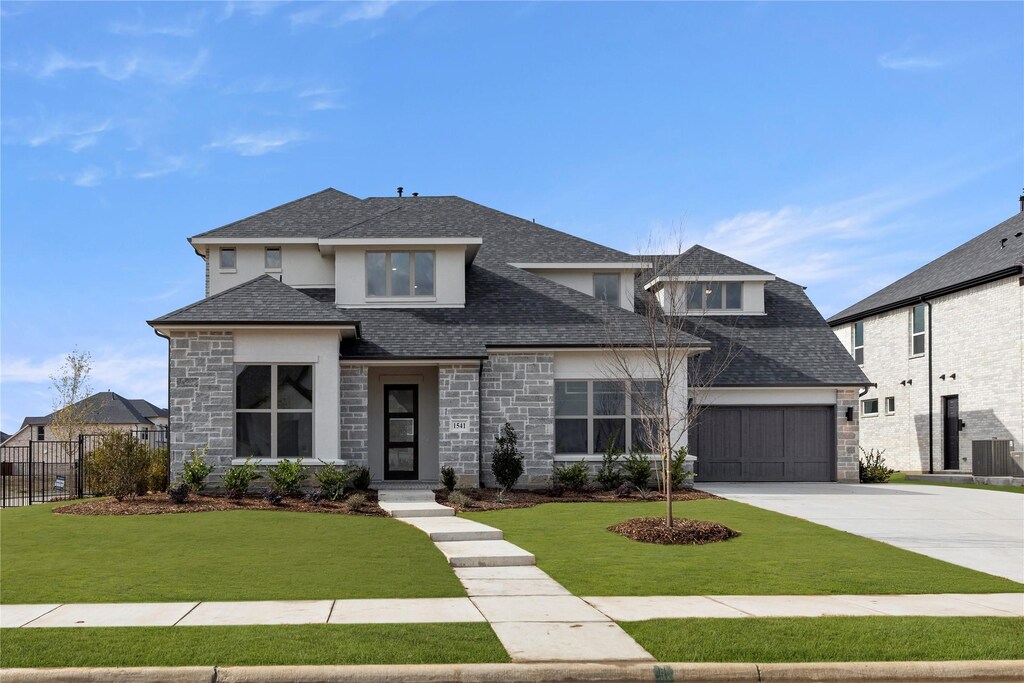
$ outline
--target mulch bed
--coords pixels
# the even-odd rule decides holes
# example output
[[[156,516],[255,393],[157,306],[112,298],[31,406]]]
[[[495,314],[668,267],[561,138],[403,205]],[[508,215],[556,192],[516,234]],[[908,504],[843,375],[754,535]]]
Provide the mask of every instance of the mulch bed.
[[[637,541],[660,544],[672,544],[699,545],[729,540],[742,534],[723,525],[709,521],[685,519],[673,519],[673,527],[667,527],[663,517],[644,517],[631,519],[609,527],[608,530]]]
[[[377,504],[377,492],[372,490],[364,492],[366,504],[357,511],[351,510],[344,501],[323,501],[316,503],[297,498],[286,498],[276,507],[260,496],[252,495],[239,499],[232,499],[218,495],[191,495],[184,504],[174,504],[166,493],[152,493],[130,500],[118,501],[112,498],[96,499],[55,507],[52,512],[59,514],[102,516],[147,515],[192,513],[243,509],[277,511],[307,512],[367,516],[387,516]]]
[[[602,502],[619,502],[664,501],[665,496],[658,492],[649,492],[645,499],[635,493],[627,497],[618,497],[614,491],[574,492],[566,491],[559,496],[553,495],[549,490],[514,490],[504,495],[502,503],[498,501],[498,488],[482,488],[480,489],[461,489],[457,491],[471,500],[469,504],[451,503],[448,498],[448,492],[444,489],[435,490],[436,502],[459,511],[481,511],[526,508],[545,503]],[[719,499],[715,495],[694,489],[673,492],[673,501],[684,501],[710,499]]]

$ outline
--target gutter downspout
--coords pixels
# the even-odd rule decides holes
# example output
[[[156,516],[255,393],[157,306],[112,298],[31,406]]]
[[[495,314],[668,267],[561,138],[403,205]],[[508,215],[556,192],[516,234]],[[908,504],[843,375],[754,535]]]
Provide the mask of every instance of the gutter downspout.
[[[934,422],[933,415],[934,411],[933,400],[933,359],[932,336],[932,305],[930,301],[926,300],[922,296],[921,301],[927,308],[928,324],[927,328],[928,346],[928,393],[929,405],[928,416],[929,420],[928,425],[929,453],[929,474],[934,473]]]

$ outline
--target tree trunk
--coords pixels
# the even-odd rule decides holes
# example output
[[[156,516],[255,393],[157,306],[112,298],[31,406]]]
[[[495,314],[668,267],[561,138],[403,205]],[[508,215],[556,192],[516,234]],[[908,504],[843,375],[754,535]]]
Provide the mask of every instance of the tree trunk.
[[[663,462],[665,475],[664,480],[664,485],[666,496],[666,526],[670,529],[673,525],[673,507],[672,494],[671,469],[671,453],[669,453],[668,458],[663,458]]]

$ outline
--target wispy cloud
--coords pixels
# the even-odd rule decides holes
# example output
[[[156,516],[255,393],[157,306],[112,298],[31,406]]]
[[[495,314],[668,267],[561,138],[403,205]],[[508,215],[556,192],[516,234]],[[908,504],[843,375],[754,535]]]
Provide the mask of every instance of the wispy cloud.
[[[51,51],[44,59],[33,62],[11,62],[8,67],[41,80],[48,80],[69,72],[92,72],[106,79],[119,82],[135,78],[143,78],[160,83],[180,85],[190,82],[201,72],[208,56],[208,50],[202,49],[197,52],[194,57],[181,59],[169,59],[154,55],[130,54],[92,58],[78,58],[69,56],[59,51]]]
[[[104,170],[96,166],[90,165],[83,169],[68,176],[68,178],[72,184],[78,187],[94,187],[100,185],[107,174]]]
[[[392,0],[372,0],[364,2],[352,3],[333,2],[321,3],[293,13],[288,16],[292,26],[313,25],[321,25],[331,27],[338,27],[352,22],[377,20],[385,16],[396,3]]]
[[[322,111],[346,108],[344,104],[337,101],[337,97],[341,90],[336,88],[321,87],[304,90],[298,93],[298,97],[307,102],[307,108],[312,111]]]
[[[74,152],[80,151],[95,145],[103,134],[113,129],[114,125],[110,119],[97,122],[90,122],[66,120],[57,120],[46,122],[24,119],[4,121],[5,132],[4,144],[24,144],[34,147],[49,145],[61,145]]]
[[[133,21],[116,21],[109,24],[108,31],[116,35],[139,36],[162,36],[186,38],[195,35],[199,30],[206,15],[206,10],[201,10],[186,14],[183,21],[179,23],[146,23],[143,13],[140,9]]]
[[[952,63],[952,59],[926,54],[915,54],[906,47],[896,51],[889,52],[878,56],[877,61],[882,68],[899,71],[925,71],[941,69],[948,66]]]
[[[155,179],[169,175],[185,169],[191,167],[191,162],[188,156],[183,155],[169,155],[152,165],[133,174],[134,179],[147,180]]]
[[[94,389],[100,391],[109,389],[131,398],[142,397],[166,401],[167,361],[165,354],[126,353],[123,349],[104,349],[92,352],[93,360],[90,383]],[[5,354],[0,361],[0,378],[4,383],[37,385],[42,389],[51,385],[50,376],[58,370],[64,360],[64,356],[54,356],[46,358],[35,358]]]
[[[295,130],[281,130],[231,134],[208,144],[205,148],[212,149],[224,149],[235,152],[243,156],[260,156],[269,152],[280,151],[291,145],[303,141],[308,137],[305,133]]]

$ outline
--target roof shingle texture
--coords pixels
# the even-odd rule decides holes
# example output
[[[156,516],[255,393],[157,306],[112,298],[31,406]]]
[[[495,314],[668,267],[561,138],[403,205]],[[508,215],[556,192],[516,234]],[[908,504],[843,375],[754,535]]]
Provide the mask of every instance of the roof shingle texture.
[[[770,276],[771,273],[721,253],[712,250],[698,244],[677,255],[663,255],[654,257],[654,272],[662,276],[676,275],[681,276],[702,276],[747,275]]]
[[[142,399],[127,399],[114,392],[107,391],[94,394],[73,405],[82,410],[83,422],[90,424],[136,424],[147,425],[152,423],[147,412],[159,413],[151,417],[166,417],[168,413],[167,409],[159,408]],[[25,417],[21,427],[28,425],[48,425],[54,418],[55,413],[39,417]],[[139,406],[144,404],[144,409],[140,410]]]
[[[990,229],[829,318],[829,323],[836,324],[908,303],[917,298],[1015,267],[1020,272],[1024,254],[1024,211]]]

